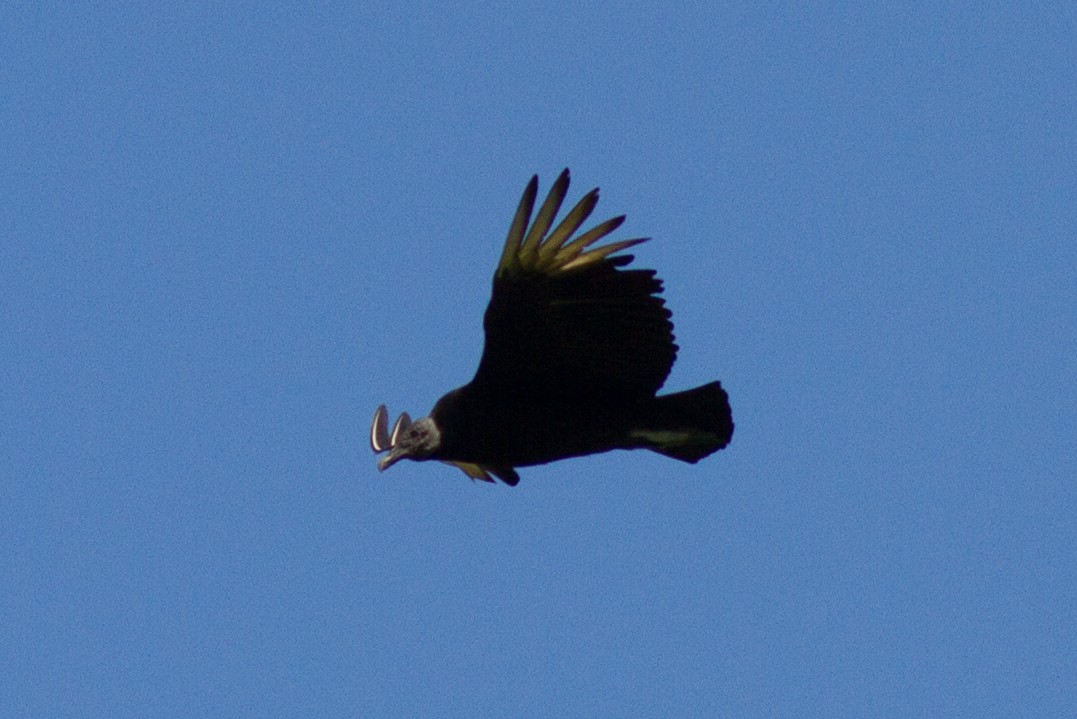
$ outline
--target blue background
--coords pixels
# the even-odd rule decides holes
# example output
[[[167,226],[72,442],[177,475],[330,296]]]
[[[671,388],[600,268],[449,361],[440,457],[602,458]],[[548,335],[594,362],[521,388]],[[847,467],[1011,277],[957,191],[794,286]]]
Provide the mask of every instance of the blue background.
[[[294,716],[1065,716],[1077,703],[1077,7],[1070,3],[684,4],[357,3],[106,6],[13,2],[0,11],[0,296],[1,300],[0,707],[15,717]],[[404,463],[379,476],[365,436],[376,404],[423,415],[442,393],[469,380],[479,358],[490,277],[523,185],[537,171],[543,193],[563,166],[573,168],[572,202],[595,184],[604,188],[595,218],[630,215],[618,238],[649,235],[636,264],[660,270],[682,349],[667,390],[722,379],[738,426],[730,448],[693,467],[644,452],[619,452],[522,470],[518,489],[474,483],[444,465]]]

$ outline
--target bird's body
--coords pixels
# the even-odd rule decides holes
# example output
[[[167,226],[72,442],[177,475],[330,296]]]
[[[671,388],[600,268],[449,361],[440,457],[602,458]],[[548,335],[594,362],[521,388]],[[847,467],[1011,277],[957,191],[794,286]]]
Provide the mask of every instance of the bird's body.
[[[474,380],[439,399],[429,416],[413,423],[404,413],[389,436],[384,406],[376,413],[370,441],[376,452],[389,451],[378,464],[383,470],[400,459],[438,459],[460,467],[473,479],[489,479],[490,473],[512,485],[519,480],[513,468],[617,449],[647,448],[692,463],[727,445],[733,430],[727,395],[716,382],[673,395],[656,396],[676,358],[670,313],[658,295],[663,287],[652,270],[622,269],[633,257],[613,254],[645,240],[634,239],[586,249],[620,225],[624,217],[611,219],[573,239],[573,235],[597,203],[597,190],[590,191],[552,231],[551,225],[568,188],[568,170],[561,174],[528,230],[538,179],[531,179],[516,214],[494,279],[492,297],[484,318],[486,344]]]
[[[650,448],[673,455],[679,454],[672,437],[679,432],[684,455],[694,454],[689,448],[695,441],[710,446],[712,432],[692,432],[690,427],[677,425],[678,412],[698,397],[700,410],[694,424],[721,429],[724,394],[715,382],[686,393],[656,397],[623,398],[608,396],[592,396],[581,402],[579,397],[540,396],[490,399],[484,393],[470,392],[471,386],[461,387],[445,395],[435,406],[430,416],[441,429],[441,447],[437,458],[465,462],[498,469],[532,465],[618,449]],[[460,433],[453,430],[458,427],[466,429]]]

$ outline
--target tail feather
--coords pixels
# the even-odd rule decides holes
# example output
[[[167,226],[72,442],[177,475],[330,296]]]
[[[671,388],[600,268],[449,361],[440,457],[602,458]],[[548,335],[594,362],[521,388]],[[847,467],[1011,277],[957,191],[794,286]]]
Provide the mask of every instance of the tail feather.
[[[734,429],[728,397],[718,381],[692,389],[656,398],[651,415],[644,427],[630,433],[642,446],[669,457],[690,463],[695,463],[728,445]]]

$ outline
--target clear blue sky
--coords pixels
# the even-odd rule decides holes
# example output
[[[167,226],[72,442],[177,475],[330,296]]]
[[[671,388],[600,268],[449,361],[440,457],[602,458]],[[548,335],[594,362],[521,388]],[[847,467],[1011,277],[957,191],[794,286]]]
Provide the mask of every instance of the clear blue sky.
[[[0,713],[10,717],[817,716],[1065,716],[1077,703],[1077,7],[1070,3],[887,4],[473,4],[376,4],[80,6],[11,2],[0,13],[0,352],[0,625]],[[667,390],[720,379],[730,392],[737,428],[730,448],[693,467],[644,452],[619,452],[522,470],[519,488],[475,484],[445,465],[404,463],[379,476],[365,436],[376,405],[422,416],[442,393],[469,380],[478,360],[491,274],[522,187],[537,172],[544,190],[565,165],[574,171],[570,199],[601,185],[597,219],[628,213],[621,237],[649,235],[636,264],[660,270],[682,349]]]

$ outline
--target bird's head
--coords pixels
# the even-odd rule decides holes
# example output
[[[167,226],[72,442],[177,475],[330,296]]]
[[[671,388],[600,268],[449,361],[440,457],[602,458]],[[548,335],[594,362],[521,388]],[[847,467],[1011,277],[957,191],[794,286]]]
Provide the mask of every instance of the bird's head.
[[[388,451],[378,462],[379,471],[383,471],[402,459],[410,459],[416,461],[430,459],[440,446],[440,432],[431,417],[424,417],[412,422],[407,413],[402,413],[394,425],[391,432],[388,429],[388,412],[384,404],[376,411],[371,430],[371,447],[377,453]]]

